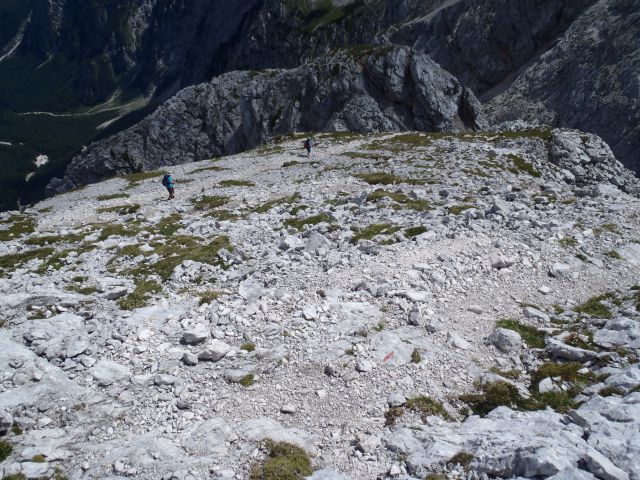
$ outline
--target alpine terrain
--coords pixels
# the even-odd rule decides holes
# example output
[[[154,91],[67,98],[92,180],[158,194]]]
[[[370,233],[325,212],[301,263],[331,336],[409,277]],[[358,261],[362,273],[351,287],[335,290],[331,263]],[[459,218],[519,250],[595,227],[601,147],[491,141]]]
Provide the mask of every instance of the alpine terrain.
[[[48,0],[4,0],[0,5],[0,337],[0,480],[485,480],[493,479],[640,480],[640,81],[640,0]]]

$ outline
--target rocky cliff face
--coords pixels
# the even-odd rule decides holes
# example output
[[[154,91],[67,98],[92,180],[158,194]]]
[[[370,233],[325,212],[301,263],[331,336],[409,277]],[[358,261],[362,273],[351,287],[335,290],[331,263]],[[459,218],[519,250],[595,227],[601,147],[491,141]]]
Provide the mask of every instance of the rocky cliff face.
[[[156,112],[134,127],[106,140],[90,145],[88,150],[73,160],[67,170],[64,179],[51,183],[49,192],[54,193],[90,183],[117,174],[150,169],[236,153],[263,143],[270,137],[298,131],[345,131],[362,132],[412,130],[448,132],[463,129],[476,129],[482,126],[479,104],[472,93],[430,59],[407,48],[382,48],[375,51],[348,50],[292,70],[263,72],[234,72],[219,77],[208,83],[185,89],[162,105]]]
[[[626,1],[599,1],[577,19],[555,44],[531,63],[506,90],[489,102],[488,108],[495,122],[520,118],[556,125],[579,127],[584,130],[598,132],[611,146],[616,155],[630,167],[640,172],[640,72],[640,0]]]
[[[236,69],[292,68],[328,56],[335,48],[363,44],[382,46],[391,42],[407,45],[430,56],[490,107],[493,124],[522,117],[534,122],[580,128],[600,134],[610,143],[615,154],[630,168],[640,169],[635,151],[638,146],[638,44],[638,0],[561,0],[489,0],[427,1],[357,0],[328,2],[253,0],[238,4],[221,0],[140,1],[82,2],[75,0],[33,0],[32,17],[16,55],[36,54],[68,67],[75,93],[65,102],[56,102],[56,107],[101,101],[124,89],[126,98],[141,94],[154,95],[158,103],[186,86],[209,80],[214,76]],[[195,158],[188,149],[180,150],[182,159]],[[11,92],[4,92],[1,100],[11,104]],[[50,72],[35,67],[31,73]],[[56,77],[69,84],[66,74]],[[265,117],[278,112],[262,112]]]

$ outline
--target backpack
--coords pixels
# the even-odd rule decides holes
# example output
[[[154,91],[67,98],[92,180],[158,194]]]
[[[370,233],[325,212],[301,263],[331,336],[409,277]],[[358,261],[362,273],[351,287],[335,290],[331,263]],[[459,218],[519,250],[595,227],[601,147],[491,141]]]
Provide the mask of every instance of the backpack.
[[[307,149],[310,147],[310,142],[309,140],[305,140],[304,144],[304,148]]]
[[[168,185],[169,181],[170,175],[164,175],[164,177],[162,179],[162,185],[166,187]]]

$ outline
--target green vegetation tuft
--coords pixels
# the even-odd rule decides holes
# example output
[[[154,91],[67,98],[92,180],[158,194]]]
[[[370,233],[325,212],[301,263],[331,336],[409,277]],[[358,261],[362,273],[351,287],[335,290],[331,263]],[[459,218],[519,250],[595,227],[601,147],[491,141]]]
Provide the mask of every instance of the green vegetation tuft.
[[[112,236],[130,237],[134,237],[140,233],[140,229],[138,224],[131,222],[126,224],[112,223],[98,225],[97,227],[101,229],[101,233],[97,241],[103,241]]]
[[[472,205],[454,205],[456,206],[452,206],[448,207],[448,211],[450,214],[457,215],[467,210],[474,208],[474,206]]]
[[[419,226],[415,227],[411,227],[404,230],[404,234],[406,238],[413,238],[427,232],[428,230],[426,227],[422,226]]]
[[[392,207],[396,210],[407,209],[418,211],[427,211],[432,209],[431,205],[426,200],[418,199],[413,199],[409,197],[401,192],[388,191],[383,189],[377,189],[367,196],[367,201],[374,202],[379,202],[385,199],[389,199],[393,202]]]
[[[595,236],[600,236],[605,233],[618,234],[620,233],[617,224],[607,223],[603,224],[598,227],[594,228],[593,231]]]
[[[300,200],[300,195],[296,192],[293,196],[283,197],[268,201],[258,206],[254,207],[252,211],[260,214],[269,212],[273,208],[284,205],[289,205],[294,203]]]
[[[325,213],[319,214],[301,219],[294,218],[285,220],[284,223],[286,226],[294,228],[300,231],[303,231],[305,225],[316,225],[320,223],[331,223],[331,218]]]
[[[42,463],[46,462],[46,457],[42,454],[35,454],[31,459],[32,462],[38,463]]]
[[[250,181],[236,180],[224,180],[220,182],[219,181],[219,186],[222,187],[252,187],[256,184]]]
[[[357,232],[351,239],[351,243],[356,244],[362,240],[370,240],[379,235],[392,235],[402,228],[391,224],[373,224]]]
[[[151,294],[156,294],[162,292],[162,287],[157,282],[149,280],[138,280],[134,291],[125,297],[119,299],[117,303],[122,310],[131,310],[147,306]]]
[[[7,441],[3,439],[0,439],[0,462],[2,462],[11,455],[12,451],[13,453],[13,448],[11,444]]]
[[[250,475],[250,480],[301,480],[311,475],[313,472],[310,459],[307,453],[301,448],[295,445],[284,442],[278,442],[268,439],[265,443],[268,454],[263,463],[255,466]]]
[[[158,242],[153,244],[155,254],[159,255],[160,259],[153,262],[142,263],[127,272],[137,278],[144,278],[150,275],[157,275],[164,281],[168,280],[177,266],[186,260],[224,267],[224,264],[218,253],[222,248],[232,252],[233,248],[227,236],[219,236],[212,239],[207,243],[199,243],[196,237],[175,235],[167,238],[163,243]]]
[[[222,292],[213,290],[207,290],[209,291],[202,292],[198,294],[200,298],[199,305],[210,304],[211,304],[216,300],[222,295]]]
[[[174,213],[166,217],[163,217],[155,226],[154,232],[166,237],[171,236],[177,232],[182,226],[181,224],[182,216],[178,213]]]
[[[189,174],[194,174],[203,172],[212,171],[219,171],[226,170],[225,168],[214,165],[212,166],[204,167],[194,170]]]
[[[131,189],[136,187],[142,182],[149,179],[157,178],[159,183],[163,176],[169,172],[163,171],[143,171],[141,172],[137,172],[125,175],[121,177],[129,182],[127,189]]]
[[[501,376],[508,379],[515,380],[519,379],[522,373],[518,370],[501,370],[497,367],[494,366],[494,367],[489,368],[491,372]]]
[[[382,172],[373,172],[354,175],[358,178],[371,185],[393,185],[398,184],[419,185],[423,185],[426,181],[418,179],[412,179],[402,178],[390,173]]]
[[[217,208],[222,206],[226,204],[228,200],[228,197],[220,196],[202,196],[202,197],[194,201],[194,207],[199,210],[209,210]]]
[[[248,387],[254,384],[255,382],[254,375],[252,374],[248,374],[246,375],[240,379],[239,384],[243,386],[244,387]]]
[[[115,194],[98,196],[97,199],[99,201],[105,201],[124,198],[128,198],[130,194],[122,193],[117,193]]]
[[[250,342],[245,342],[247,343],[242,344],[240,348],[248,352],[252,352],[255,350],[256,346],[254,343]]]
[[[457,453],[446,462],[448,464],[459,465],[466,469],[471,463],[475,457],[470,453],[462,451]]]
[[[535,328],[512,319],[503,319],[496,322],[496,326],[502,328],[513,330],[519,333],[523,339],[530,348],[543,348],[545,345],[544,341],[545,333]]]
[[[393,426],[399,418],[401,418],[404,413],[404,409],[401,407],[390,407],[385,413],[385,426]]]
[[[499,382],[488,383],[481,386],[481,393],[467,394],[460,396],[460,400],[467,404],[474,414],[484,416],[499,406],[506,406],[517,409],[522,410],[526,403],[519,393],[516,387],[506,382],[499,381]]]
[[[603,388],[598,391],[598,395],[602,396],[603,397],[616,395],[617,396],[624,396],[625,392],[621,389],[617,387],[613,386],[608,386]]]
[[[558,242],[562,247],[574,247],[579,243],[574,238],[570,237],[566,237],[559,239]]]
[[[606,255],[612,259],[621,260],[623,259],[622,255],[618,252],[614,250],[612,250],[606,253]]]
[[[292,167],[300,164],[300,162],[296,161],[286,161],[288,162],[284,162],[282,165],[283,168]]]
[[[421,414],[423,419],[429,416],[438,416],[450,422],[452,419],[441,403],[426,396],[419,396],[417,397],[411,398],[406,401],[405,407],[410,410]]]
[[[46,247],[19,253],[6,255],[0,257],[0,270],[13,270],[35,259],[42,260],[54,254],[55,250],[49,247]]]
[[[12,216],[9,220],[0,222],[0,224],[9,224],[8,228],[0,229],[0,241],[8,241],[16,239],[23,235],[35,232],[36,224],[35,220],[29,217],[20,215],[22,216]]]
[[[514,166],[510,171],[513,173],[526,173],[532,176],[537,178],[541,176],[540,172],[536,170],[532,164],[527,162],[522,158],[514,154],[510,154],[506,156],[513,162]]]
[[[141,206],[137,204],[133,204],[131,205],[121,205],[117,206],[100,208],[96,209],[97,213],[116,213],[120,215],[126,215],[133,214],[137,213]]]
[[[417,364],[421,362],[422,358],[420,352],[417,348],[414,348],[414,349],[411,355],[411,362],[415,364]]]
[[[608,319],[612,318],[612,313],[609,307],[603,304],[604,301],[615,301],[616,297],[615,294],[609,293],[593,297],[589,299],[584,303],[575,309],[576,312],[598,318]]]

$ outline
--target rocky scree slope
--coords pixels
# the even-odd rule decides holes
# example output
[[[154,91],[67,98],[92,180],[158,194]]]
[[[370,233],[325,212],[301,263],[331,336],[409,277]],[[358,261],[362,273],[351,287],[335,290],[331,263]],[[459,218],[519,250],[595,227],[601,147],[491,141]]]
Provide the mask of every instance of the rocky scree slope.
[[[290,70],[259,72],[233,72],[216,78],[209,83],[187,88],[163,104],[157,111],[135,126],[115,136],[90,145],[85,152],[74,158],[65,173],[64,179],[53,179],[48,188],[47,194],[64,191],[114,175],[150,169],[236,153],[259,145],[272,136],[297,131],[324,131],[343,130],[359,132],[412,130],[433,131],[450,131],[483,126],[479,104],[472,93],[426,56],[403,47],[361,51],[343,51],[311,64]]]
[[[275,441],[299,446],[310,457],[314,479],[511,478],[638,479],[640,352],[640,205],[638,183],[597,136],[569,130],[530,130],[491,133],[358,135],[346,133],[320,134],[311,160],[300,154],[302,135],[238,155],[176,167],[177,200],[164,202],[159,171],[115,178],[46,200],[23,213],[2,213],[0,228],[0,312],[0,372],[0,474],[37,478],[66,475],[70,479],[109,478],[226,479],[263,478]],[[292,479],[312,474],[305,466]],[[277,442],[279,453],[292,449]]]

